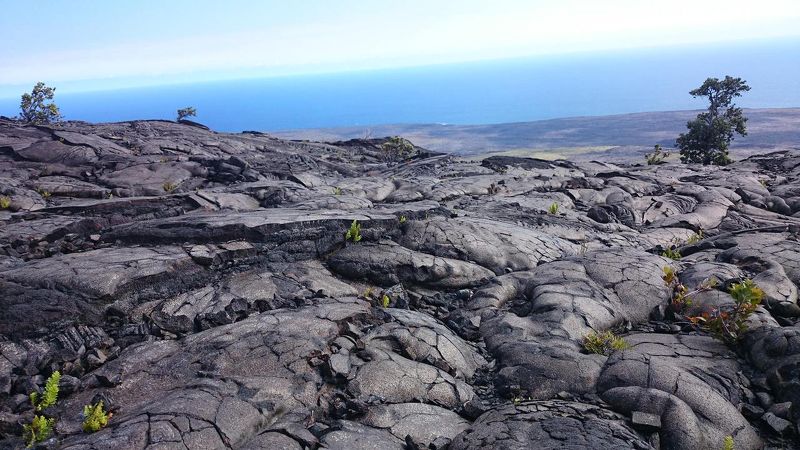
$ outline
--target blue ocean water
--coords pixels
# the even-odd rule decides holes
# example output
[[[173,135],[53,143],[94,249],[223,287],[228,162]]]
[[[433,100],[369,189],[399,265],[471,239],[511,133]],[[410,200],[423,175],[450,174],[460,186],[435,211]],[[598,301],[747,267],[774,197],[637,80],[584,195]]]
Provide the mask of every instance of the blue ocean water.
[[[58,93],[56,99],[66,118],[98,122],[150,118],[173,119],[176,108],[192,105],[198,109],[197,121],[221,131],[278,130],[343,126],[363,126],[392,123],[432,123],[477,124],[528,121],[548,118],[703,108],[703,99],[692,99],[687,92],[700,85],[706,77],[730,75],[745,78],[753,89],[738,101],[744,107],[800,107],[800,39],[692,47],[659,48],[590,54],[578,54],[345,73],[225,81],[81,93]],[[18,99],[0,99],[0,114],[11,115],[17,113]]]

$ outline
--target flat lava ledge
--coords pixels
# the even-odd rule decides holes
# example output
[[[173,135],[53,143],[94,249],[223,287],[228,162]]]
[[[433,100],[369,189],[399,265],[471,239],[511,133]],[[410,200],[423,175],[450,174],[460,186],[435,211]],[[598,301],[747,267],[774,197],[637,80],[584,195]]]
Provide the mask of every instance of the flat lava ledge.
[[[798,445],[800,419],[800,308],[797,303],[800,280],[800,154],[787,151],[755,156],[723,168],[671,164],[652,166],[492,157],[477,163],[420,149],[410,160],[390,164],[383,159],[380,139],[328,143],[285,141],[259,133],[228,134],[162,120],[104,124],[70,123],[38,128],[0,119],[0,197],[9,197],[10,206],[0,211],[0,448],[22,447],[21,428],[34,415],[26,394],[40,388],[53,369],[63,372],[60,402],[46,413],[58,419],[55,436],[44,447],[76,449],[236,449],[717,448],[731,435],[738,450]],[[751,277],[767,294],[741,343],[731,348],[664,314],[672,294],[660,278],[667,265],[691,288],[714,276],[721,284]],[[586,333],[619,330],[632,347],[606,356],[585,353],[580,345]],[[115,413],[106,429],[92,435],[81,433],[80,410],[100,399]],[[709,308],[733,301],[721,287],[697,296],[695,308]],[[353,220],[360,226],[360,242],[344,241]],[[672,245],[683,255],[678,262],[659,255]]]

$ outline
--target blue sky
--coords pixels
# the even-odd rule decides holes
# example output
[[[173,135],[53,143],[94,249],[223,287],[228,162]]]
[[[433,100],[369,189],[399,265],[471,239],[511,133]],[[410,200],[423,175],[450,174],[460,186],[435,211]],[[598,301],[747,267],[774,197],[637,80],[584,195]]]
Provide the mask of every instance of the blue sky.
[[[675,0],[665,1],[629,0],[482,0],[327,1],[159,0],[0,0],[0,96],[16,95],[39,80],[58,86],[61,92],[248,77],[386,68],[548,54],[611,51],[619,49],[800,36],[800,0],[761,0],[757,2],[733,0]]]

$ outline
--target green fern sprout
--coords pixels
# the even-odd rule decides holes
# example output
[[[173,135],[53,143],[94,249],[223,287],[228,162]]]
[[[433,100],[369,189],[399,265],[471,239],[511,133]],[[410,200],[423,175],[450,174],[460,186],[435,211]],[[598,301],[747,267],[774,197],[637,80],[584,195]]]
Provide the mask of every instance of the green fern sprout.
[[[702,229],[690,236],[686,242],[688,244],[694,244],[702,240],[704,236],[704,231],[703,233]]]
[[[43,393],[40,395],[34,391],[30,395],[30,400],[36,411],[41,411],[53,405],[57,402],[59,390],[59,384],[61,376],[60,371],[54,371],[46,381]]]
[[[49,438],[52,435],[55,422],[55,419],[38,415],[34,415],[31,424],[27,424],[23,425],[23,437],[27,444],[27,448],[31,448],[37,443],[42,442]]]
[[[606,331],[602,333],[591,332],[584,338],[583,347],[589,352],[609,356],[613,351],[629,349],[630,345],[622,338],[610,331]]]
[[[177,187],[177,184],[168,181],[163,184],[162,187],[165,192],[170,193],[174,191]]]
[[[734,450],[734,440],[732,436],[729,435],[724,438],[722,450]]]
[[[85,433],[94,433],[105,427],[108,423],[110,416],[104,409],[104,402],[101,400],[93,405],[84,405],[82,429]]]
[[[384,294],[382,297],[382,304],[383,308],[388,308],[390,304],[390,298],[388,295]]]
[[[559,206],[558,203],[554,202],[549,206],[548,210],[549,214],[555,215],[558,214],[559,210]]]
[[[37,189],[37,193],[39,193],[42,198],[46,200],[51,197],[52,194],[48,191],[43,189]]]
[[[350,240],[355,243],[359,242],[362,238],[361,233],[361,226],[357,220],[353,220],[350,227],[345,235],[345,241]]]
[[[406,223],[407,221],[407,219],[405,215],[401,215],[399,219],[399,223],[402,224]]]
[[[2,196],[1,198],[0,196],[0,209],[6,209],[10,208],[11,203],[11,199],[10,198],[6,196]]]
[[[338,196],[341,195],[342,195],[343,192],[341,188],[339,187],[334,187],[333,190],[334,195]]]

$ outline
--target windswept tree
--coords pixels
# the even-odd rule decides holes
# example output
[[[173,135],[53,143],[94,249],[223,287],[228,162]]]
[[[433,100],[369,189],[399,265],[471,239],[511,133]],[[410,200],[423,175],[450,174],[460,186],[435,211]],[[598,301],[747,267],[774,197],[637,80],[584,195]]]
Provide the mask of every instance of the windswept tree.
[[[177,121],[180,121],[187,118],[188,117],[192,116],[196,116],[196,110],[194,107],[188,106],[190,107],[182,108],[177,110]]]
[[[680,149],[681,161],[685,163],[695,163],[725,165],[731,162],[728,150],[735,134],[746,136],[746,124],[747,118],[743,116],[743,111],[733,103],[734,98],[741,96],[743,92],[749,91],[750,88],[743,79],[727,76],[722,80],[715,78],[709,78],[698,88],[689,92],[694,97],[708,97],[709,105],[706,111],[697,115],[696,119],[687,123],[688,132],[681,134],[676,141],[676,146]]]
[[[381,146],[381,149],[384,160],[392,162],[401,160],[412,157],[415,152],[415,147],[411,142],[404,138],[398,136],[389,137]]]
[[[20,119],[28,123],[37,124],[45,124],[59,121],[62,117],[58,107],[55,103],[51,102],[46,104],[45,101],[52,100],[54,96],[55,88],[48,87],[42,82],[38,82],[34,87],[30,93],[26,93],[21,96],[20,111]]]

